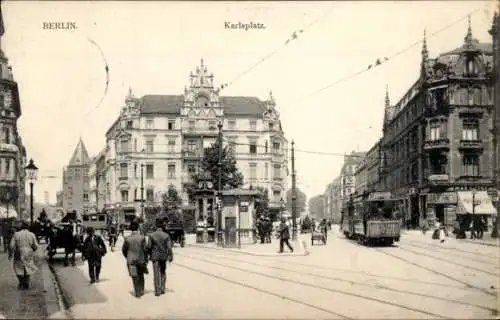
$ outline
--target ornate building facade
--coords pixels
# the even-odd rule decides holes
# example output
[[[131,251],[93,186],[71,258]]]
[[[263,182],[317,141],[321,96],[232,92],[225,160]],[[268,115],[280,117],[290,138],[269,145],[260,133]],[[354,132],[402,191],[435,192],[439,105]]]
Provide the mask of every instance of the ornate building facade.
[[[381,143],[382,155],[382,179],[385,189],[392,192],[393,196],[401,200],[401,211],[406,222],[416,227],[426,217],[435,217],[445,225],[454,225],[457,213],[474,210],[493,215],[495,210],[486,190],[492,186],[493,172],[493,137],[492,133],[493,117],[493,89],[491,85],[492,65],[492,44],[480,43],[472,36],[470,23],[462,46],[431,59],[429,55],[425,38],[422,50],[421,72],[417,80],[398,103],[392,106],[386,96],[383,136]],[[478,203],[472,205],[473,197]]]
[[[75,210],[80,214],[89,212],[89,173],[90,159],[86,148],[82,139],[80,139],[67,166],[63,169],[63,210],[66,212]]]
[[[190,75],[189,84],[181,95],[147,95],[137,99],[130,90],[120,114],[106,134],[106,144],[104,173],[106,182],[105,199],[107,207],[119,208],[129,215],[136,215],[140,212],[141,181],[142,176],[146,206],[160,204],[161,196],[171,183],[181,194],[187,207],[189,201],[184,186],[190,182],[190,173],[197,172],[204,149],[216,141],[218,132],[218,122],[222,123],[224,142],[234,150],[238,168],[244,176],[245,186],[263,187],[269,192],[270,206],[279,210],[280,206],[280,199],[285,197],[288,167],[287,143],[274,99],[271,94],[265,102],[254,97],[234,96],[219,96],[219,90],[214,87],[214,78],[201,59],[201,64]]]
[[[1,23],[0,38],[0,202],[2,206],[7,207],[13,217],[16,211],[20,216],[25,210],[25,172],[24,168],[26,164],[26,151],[23,145],[18,131],[17,122],[21,115],[21,108],[18,85],[14,79],[11,66],[8,65],[8,60],[1,47],[1,43],[4,32],[3,21],[3,17],[0,8],[0,19]],[[29,218],[25,216],[22,218]]]

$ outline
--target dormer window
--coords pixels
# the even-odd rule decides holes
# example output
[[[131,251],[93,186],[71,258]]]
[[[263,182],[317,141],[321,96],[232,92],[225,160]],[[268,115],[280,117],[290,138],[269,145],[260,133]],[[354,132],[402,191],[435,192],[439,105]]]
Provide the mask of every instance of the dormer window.
[[[477,68],[477,64],[475,63],[473,58],[469,58],[467,61],[466,68],[466,75],[470,77],[475,76],[476,76],[478,72]]]
[[[269,130],[272,131],[274,127],[274,123],[273,122],[269,122],[268,126],[269,124]]]
[[[133,127],[133,121],[130,120],[128,121],[127,122],[126,128],[128,129],[132,129]]]

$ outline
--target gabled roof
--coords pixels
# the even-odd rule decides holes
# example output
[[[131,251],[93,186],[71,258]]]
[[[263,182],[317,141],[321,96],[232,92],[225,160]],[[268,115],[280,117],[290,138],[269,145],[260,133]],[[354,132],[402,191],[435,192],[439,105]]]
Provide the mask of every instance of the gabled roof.
[[[185,98],[181,95],[145,95],[140,99],[141,103],[141,114],[179,114]],[[255,97],[233,96],[222,96],[220,99],[220,103],[224,110],[224,114],[227,116],[250,115],[261,115],[266,110],[266,106],[264,102]]]
[[[79,142],[74,151],[68,166],[79,166],[88,164],[90,162],[90,158],[82,139],[80,138]]]

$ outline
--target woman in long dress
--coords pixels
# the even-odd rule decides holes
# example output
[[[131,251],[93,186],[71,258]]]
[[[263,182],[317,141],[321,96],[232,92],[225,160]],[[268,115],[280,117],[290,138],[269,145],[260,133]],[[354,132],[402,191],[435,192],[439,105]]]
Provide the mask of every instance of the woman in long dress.
[[[38,248],[38,245],[36,237],[33,233],[28,230],[29,226],[27,222],[22,222],[19,230],[13,236],[10,242],[9,260],[13,259],[13,267],[19,281],[18,290],[29,289],[30,280],[30,276],[35,273],[38,269],[35,264],[34,259],[35,252]]]

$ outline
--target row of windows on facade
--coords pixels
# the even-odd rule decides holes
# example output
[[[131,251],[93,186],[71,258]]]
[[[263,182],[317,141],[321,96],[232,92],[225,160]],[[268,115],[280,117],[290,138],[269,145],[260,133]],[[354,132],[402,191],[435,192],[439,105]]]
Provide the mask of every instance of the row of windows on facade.
[[[121,179],[129,179],[129,163],[120,163],[119,170]],[[145,164],[145,179],[155,179],[154,168],[154,164]],[[249,179],[253,180],[257,180],[257,163],[249,163]],[[176,178],[176,164],[168,164],[167,171],[167,177],[172,179]],[[274,178],[281,178],[281,164],[273,164],[274,169],[273,174]],[[133,177],[136,178],[140,177],[139,165],[134,163],[133,168]],[[196,164],[187,164],[187,173],[196,173]],[[265,163],[265,176],[268,177],[268,163]]]
[[[2,125],[1,134],[1,143],[6,144],[10,144],[14,142],[14,137],[13,137],[11,128],[4,124]]]
[[[493,90],[490,88],[461,88],[449,94],[449,103],[452,105],[462,105],[475,106],[489,105],[493,104]],[[423,98],[419,97],[415,102],[404,109],[401,114],[397,113],[397,118],[389,130],[388,134],[396,134],[399,130],[403,130],[424,112],[424,105]]]
[[[133,149],[131,149],[130,140],[128,139],[121,139],[119,142],[118,152],[138,152],[138,146],[137,139],[134,139]],[[188,139],[185,146],[186,150],[185,151],[196,153],[200,153],[202,149],[199,144],[199,140]],[[154,138],[147,138],[146,136],[145,140],[145,152],[151,153],[155,152],[155,147]],[[248,153],[253,154],[258,154],[258,145],[256,141],[250,141],[248,145]],[[167,152],[173,153],[175,152],[176,140],[169,140],[167,147]],[[273,142],[272,148],[272,152],[277,153],[281,153],[281,144],[278,142]],[[230,148],[234,151],[238,145],[235,138],[228,138],[229,142],[228,144]],[[264,153],[268,153],[269,151],[268,141],[265,141],[264,148]]]
[[[145,129],[150,130],[154,130],[155,128],[153,119],[147,119],[145,123]],[[211,130],[217,130],[217,120],[208,120],[208,128]],[[257,121],[252,119],[249,122],[249,131],[257,131]],[[168,120],[167,125],[167,130],[176,130],[175,120]],[[228,120],[228,130],[236,130],[236,120]],[[134,128],[132,120],[128,120],[123,122],[126,129],[132,129]],[[196,129],[196,120],[188,120],[188,129]],[[275,127],[274,122],[268,122],[268,129],[272,131]]]
[[[392,172],[389,176],[389,183],[390,185],[394,183],[394,187],[398,188],[406,185],[410,183],[419,181],[419,175],[418,162],[414,162],[408,166]],[[461,171],[461,176],[468,177],[480,177],[480,168],[479,164],[481,156],[472,154],[466,154],[462,156]],[[447,174],[448,164],[448,158],[444,155],[433,157],[428,168],[424,161],[423,168],[424,172],[423,179],[427,179],[429,175],[442,175]]]
[[[3,158],[5,159],[0,159],[0,177],[3,178],[7,178],[12,179],[16,176],[17,172],[17,168],[15,159],[11,158]]]
[[[88,169],[84,168],[73,168],[69,167],[67,170],[68,176],[72,176],[76,178],[78,178],[82,176],[84,177],[88,177]]]
[[[479,121],[476,119],[462,119],[462,140],[472,141],[479,140]],[[433,141],[447,138],[447,127],[448,125],[447,121],[434,121],[429,124],[429,132],[427,138],[427,140]]]
[[[412,154],[416,155],[418,144],[418,130],[412,130],[405,138],[401,139],[390,147],[390,155],[388,158],[388,164],[395,163],[409,158]],[[426,141],[436,141],[442,139],[446,139],[448,134],[448,122],[445,120],[434,120],[429,123],[429,128],[426,132]],[[462,124],[462,140],[471,141],[475,141],[479,140],[479,121],[476,119],[463,119]]]

